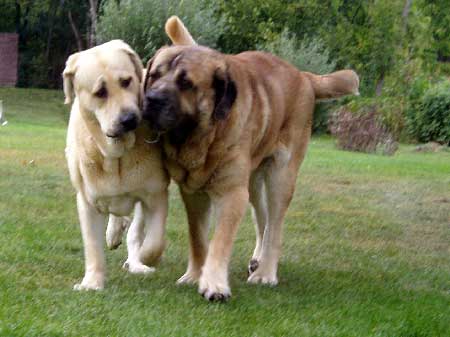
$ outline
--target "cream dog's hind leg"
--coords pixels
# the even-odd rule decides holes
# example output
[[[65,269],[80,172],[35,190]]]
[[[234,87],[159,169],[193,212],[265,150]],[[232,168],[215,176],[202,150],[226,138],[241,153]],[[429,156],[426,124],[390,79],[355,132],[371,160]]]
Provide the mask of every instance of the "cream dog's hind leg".
[[[123,268],[127,270],[131,273],[140,273],[145,274],[154,272],[155,268],[146,266],[141,262],[140,257],[140,252],[142,244],[144,239],[144,235],[145,219],[143,206],[141,202],[137,202],[135,206],[134,216],[127,234],[127,243],[128,257],[124,264],[123,263]]]
[[[130,226],[130,221],[128,217],[120,217],[110,214],[107,227],[106,234],[106,242],[109,249],[113,250],[118,248],[122,242],[123,232]]]
[[[143,240],[139,254],[140,260],[147,265],[155,265],[159,260],[165,247],[165,226],[168,210],[168,190],[164,190],[149,194],[148,198],[143,202],[143,207],[145,226],[145,236]]]

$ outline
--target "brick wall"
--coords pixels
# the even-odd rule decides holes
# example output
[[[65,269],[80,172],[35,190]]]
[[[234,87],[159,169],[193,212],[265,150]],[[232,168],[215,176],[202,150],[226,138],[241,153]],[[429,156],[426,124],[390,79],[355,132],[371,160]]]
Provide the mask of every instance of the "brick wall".
[[[0,33],[0,86],[15,86],[17,82],[18,66],[18,35],[14,33]]]

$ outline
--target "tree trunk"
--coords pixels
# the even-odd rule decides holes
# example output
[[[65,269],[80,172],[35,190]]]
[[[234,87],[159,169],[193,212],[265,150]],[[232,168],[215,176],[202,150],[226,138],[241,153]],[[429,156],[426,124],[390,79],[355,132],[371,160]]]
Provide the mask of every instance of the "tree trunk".
[[[407,31],[408,19],[413,0],[405,0],[405,3],[402,14],[403,22],[403,27],[405,33]]]
[[[49,58],[50,51],[51,47],[51,43],[53,34],[54,26],[54,19],[56,15],[58,9],[61,4],[61,2],[57,0],[53,0],[51,3],[51,8],[53,9],[50,15],[49,20],[49,29],[48,33],[47,40],[45,55],[46,60],[50,59]]]
[[[89,34],[88,43],[88,47],[90,48],[96,45],[96,36],[97,20],[98,4],[98,0],[89,0],[90,8],[89,12],[90,24]]]
[[[385,76],[384,71],[381,73],[376,85],[376,96],[381,96],[384,83],[384,80]]]
[[[80,34],[74,21],[72,15],[72,13],[69,9],[68,13],[68,17],[71,27],[74,34],[77,45],[77,47],[78,51],[82,51],[84,49],[83,46],[83,42]]]

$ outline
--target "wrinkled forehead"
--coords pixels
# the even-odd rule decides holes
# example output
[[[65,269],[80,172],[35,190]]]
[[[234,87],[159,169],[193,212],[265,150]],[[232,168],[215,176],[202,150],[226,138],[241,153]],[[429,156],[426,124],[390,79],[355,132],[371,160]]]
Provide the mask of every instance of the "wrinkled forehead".
[[[76,81],[81,85],[92,87],[97,79],[101,77],[105,79],[108,82],[116,82],[120,79],[132,77],[135,73],[134,66],[131,60],[125,52],[121,50],[113,50],[105,51],[100,50],[92,52],[83,53],[77,64],[77,70],[75,76]]]
[[[211,62],[205,62],[212,57],[210,57],[210,51],[209,49],[197,46],[174,46],[170,47],[167,47],[161,50],[156,54],[150,70],[152,73],[157,72],[163,74],[173,70],[183,69],[188,71],[190,70],[194,71],[203,69],[203,70],[207,69]]]

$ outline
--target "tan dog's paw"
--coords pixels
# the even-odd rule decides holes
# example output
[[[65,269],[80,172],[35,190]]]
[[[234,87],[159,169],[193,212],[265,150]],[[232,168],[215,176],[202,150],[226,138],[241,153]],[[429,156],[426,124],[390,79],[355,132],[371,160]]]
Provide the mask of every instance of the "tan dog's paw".
[[[249,276],[256,271],[259,266],[259,261],[257,259],[253,259],[253,258],[249,261],[248,270],[248,276]]]
[[[154,272],[157,270],[153,267],[150,267],[143,264],[139,262],[126,260],[122,268],[133,274],[149,274]]]
[[[199,282],[199,287],[198,292],[206,299],[212,302],[216,301],[219,302],[224,302],[228,300],[231,296],[231,292],[229,287],[227,284],[218,282],[213,280],[209,280],[205,277],[201,276]]]
[[[188,271],[178,279],[176,283],[179,285],[188,284],[194,284],[198,283],[200,273],[196,273],[188,270]]]
[[[96,291],[103,290],[104,288],[104,278],[103,276],[93,275],[85,275],[81,283],[78,283],[74,285],[73,290],[78,291],[85,291],[92,290]]]
[[[276,286],[278,284],[278,280],[276,274],[276,272],[270,272],[266,270],[259,265],[255,271],[250,274],[247,281],[248,283],[257,284],[259,283],[268,285],[272,286]]]

